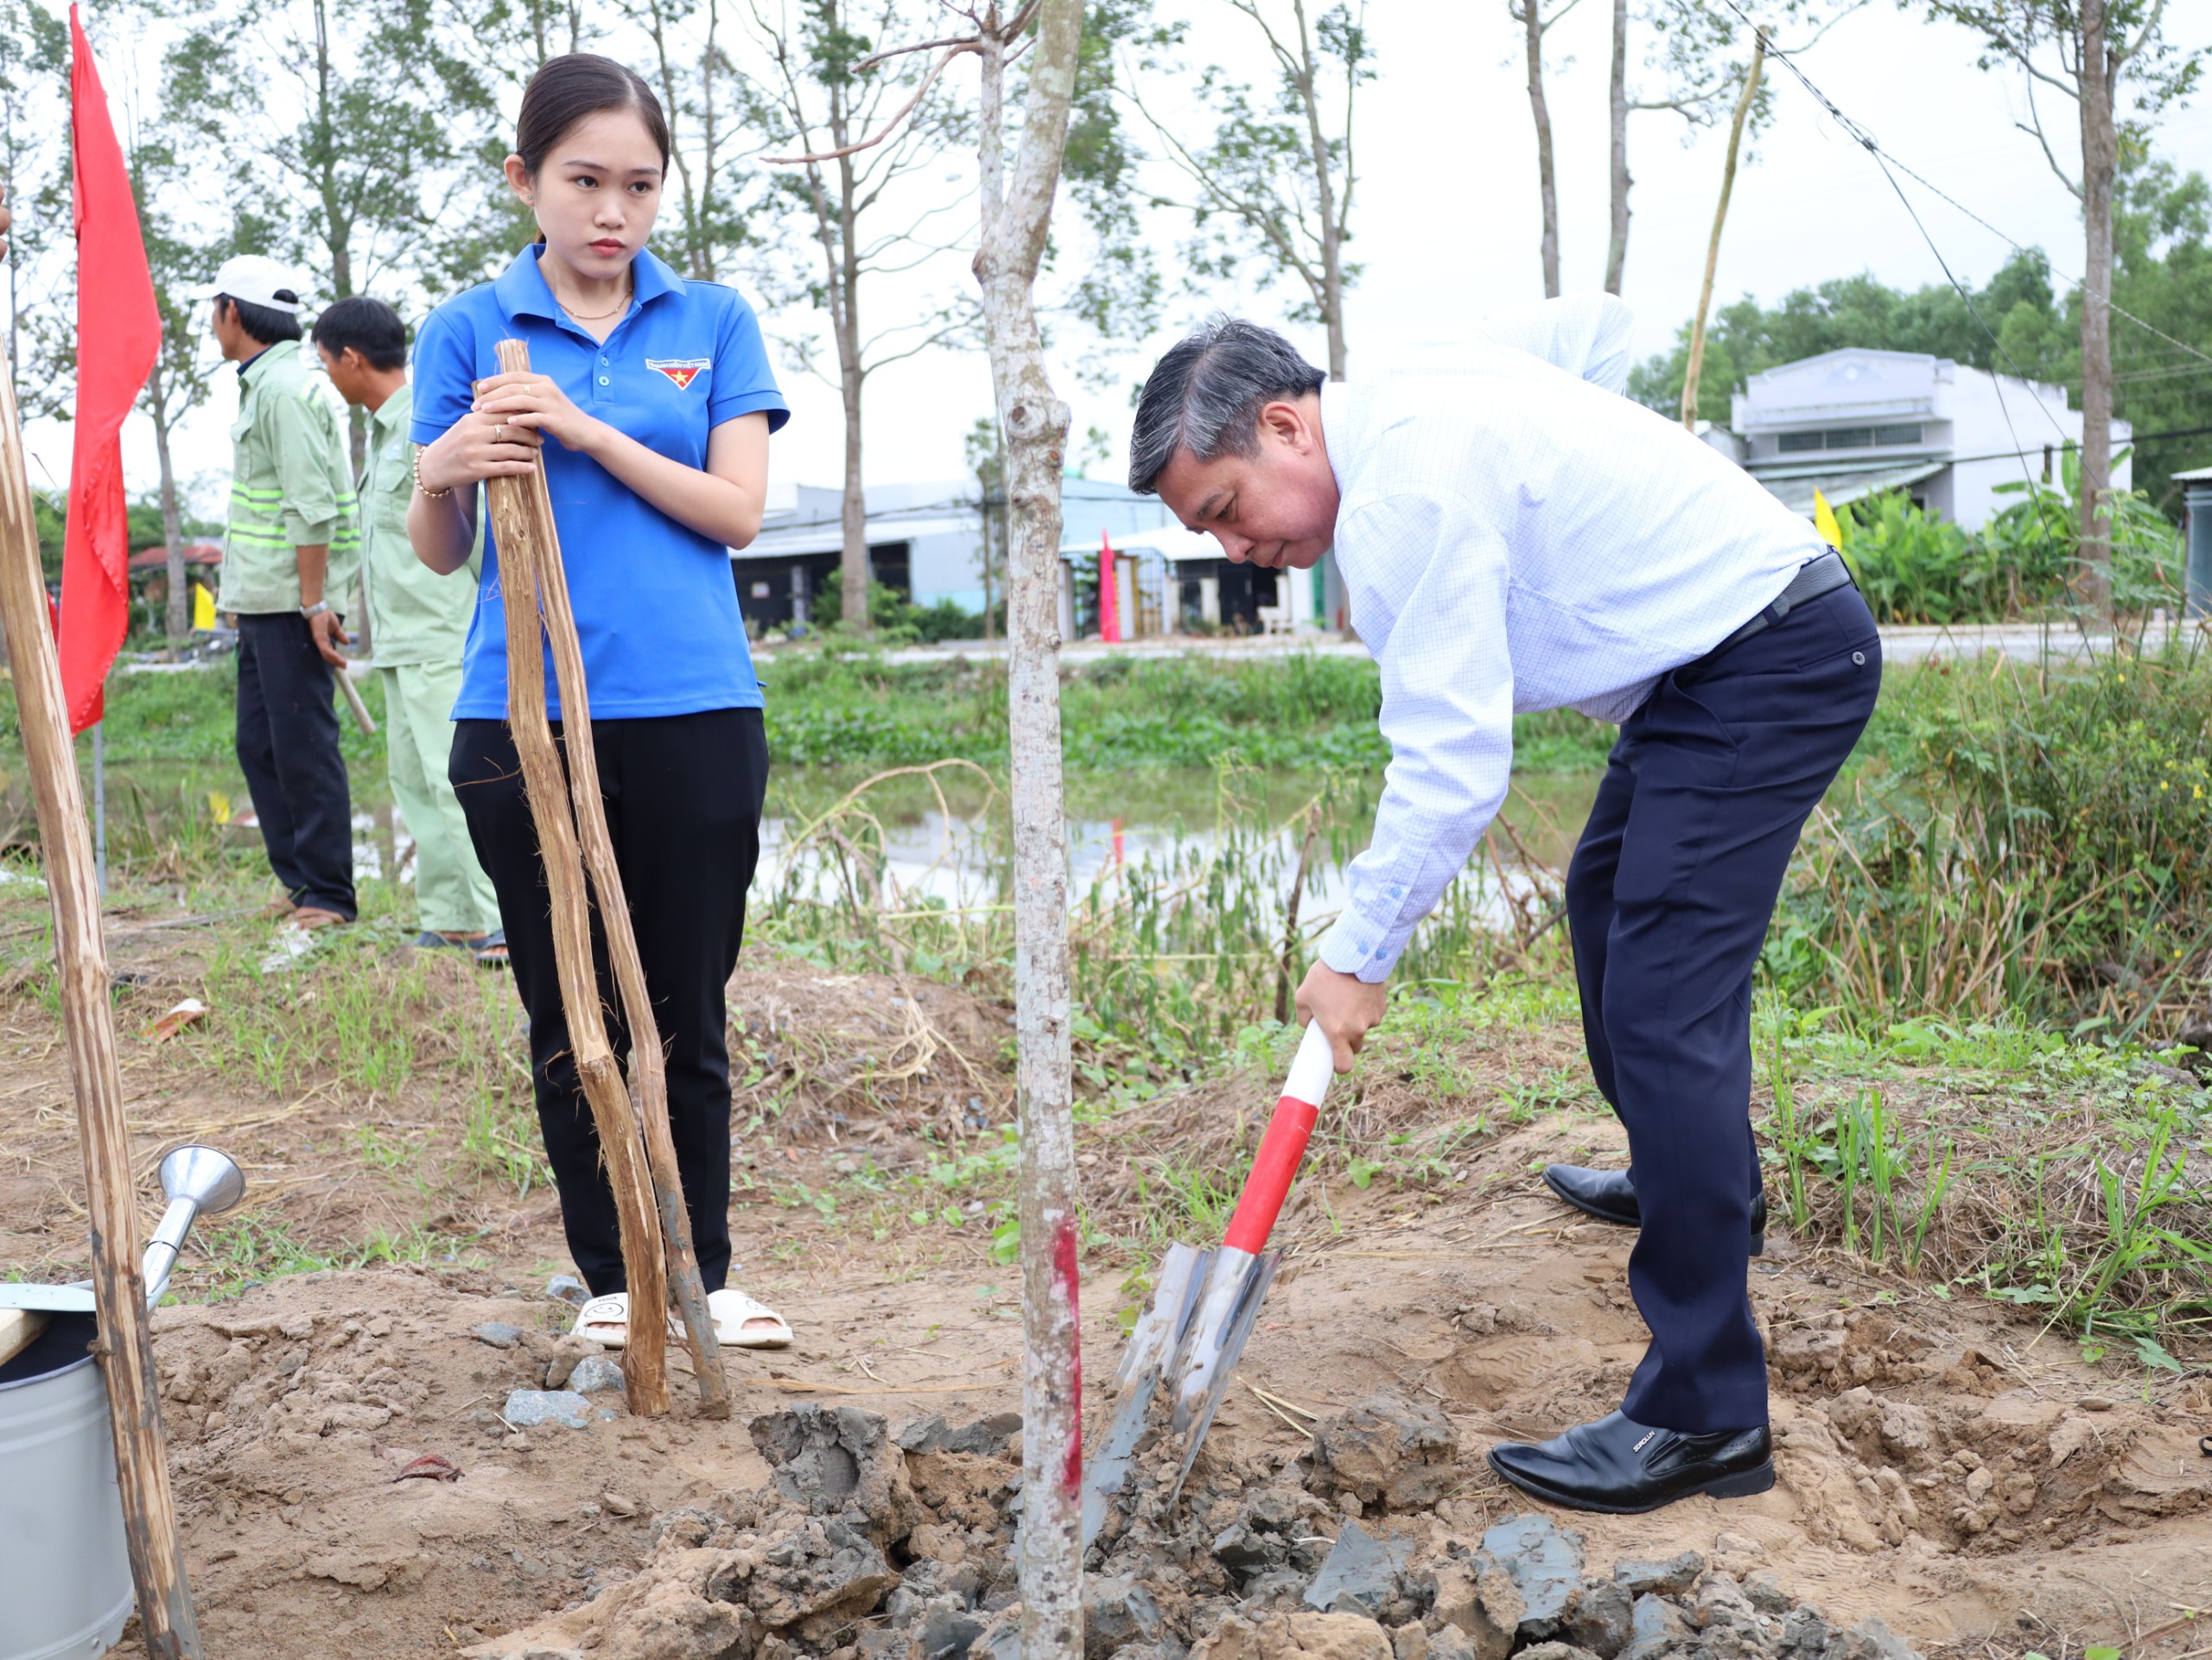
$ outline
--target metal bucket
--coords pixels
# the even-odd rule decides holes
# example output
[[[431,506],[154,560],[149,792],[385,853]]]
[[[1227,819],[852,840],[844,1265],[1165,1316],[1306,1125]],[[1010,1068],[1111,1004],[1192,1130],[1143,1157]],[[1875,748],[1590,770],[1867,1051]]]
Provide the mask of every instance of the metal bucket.
[[[135,1606],[103,1377],[87,1350],[98,1329],[92,1315],[55,1314],[42,1334],[0,1371],[0,1660],[92,1660],[114,1645]]]

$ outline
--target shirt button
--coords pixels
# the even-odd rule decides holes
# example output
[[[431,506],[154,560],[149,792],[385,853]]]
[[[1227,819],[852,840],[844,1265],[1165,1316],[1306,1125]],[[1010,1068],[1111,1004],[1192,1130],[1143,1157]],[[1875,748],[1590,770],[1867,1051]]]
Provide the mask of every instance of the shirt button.
[[[1866,659],[1863,652],[1854,651],[1852,654],[1852,659],[1855,665],[1864,666]]]
[[[610,384],[609,377],[601,376],[598,383],[603,386]]]

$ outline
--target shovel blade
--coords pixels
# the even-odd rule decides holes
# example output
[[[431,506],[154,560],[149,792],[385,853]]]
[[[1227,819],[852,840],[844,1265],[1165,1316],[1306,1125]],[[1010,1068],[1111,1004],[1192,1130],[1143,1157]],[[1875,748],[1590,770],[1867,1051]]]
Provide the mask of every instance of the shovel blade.
[[[1122,1398],[1105,1438],[1085,1471],[1082,1500],[1082,1537],[1086,1548],[1102,1529],[1113,1497],[1121,1491],[1157,1390],[1195,1307],[1195,1297],[1211,1254],[1179,1243],[1169,1248],[1146,1305],[1134,1327],[1116,1375]]]
[[[1211,1285],[1195,1320],[1185,1366],[1176,1382],[1173,1422],[1185,1436],[1183,1460],[1170,1504],[1179,1496],[1211,1424],[1254,1326],[1280,1259],[1276,1252],[1265,1252],[1255,1257],[1224,1249],[1213,1264],[1214,1273],[1220,1275],[1231,1256],[1246,1256],[1242,1270],[1221,1285]],[[1216,1327],[1201,1334],[1198,1326],[1219,1309]]]

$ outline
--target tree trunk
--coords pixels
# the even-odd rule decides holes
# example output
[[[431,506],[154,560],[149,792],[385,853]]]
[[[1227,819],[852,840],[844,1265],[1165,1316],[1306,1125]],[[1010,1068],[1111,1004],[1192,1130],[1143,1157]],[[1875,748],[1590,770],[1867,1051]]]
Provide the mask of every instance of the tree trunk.
[[[1548,299],[1560,295],[1560,247],[1554,142],[1543,81],[1541,0],[1525,0],[1522,14],[1526,48],[1529,96],[1536,137],[1542,219],[1541,258],[1545,296]]]
[[[849,159],[840,157],[839,238],[833,282],[842,291],[842,302],[833,318],[839,358],[845,433],[845,468],[841,518],[842,538],[841,565],[842,620],[846,629],[864,633],[873,628],[868,605],[870,576],[862,463],[861,410],[864,378],[857,310],[859,273],[855,202],[855,180]],[[842,121],[831,129],[840,145],[845,143]]]
[[[1318,75],[1304,0],[1293,0],[1299,35],[1301,72],[1298,86],[1306,117],[1322,253],[1322,289],[1320,308],[1326,332],[1330,378],[1341,382],[1346,378],[1347,353],[1344,315],[1344,285],[1342,249],[1344,232],[1319,105]]]
[[[982,479],[979,507],[979,527],[982,550],[982,637],[987,646],[994,641],[995,633],[993,616],[993,540],[991,488],[988,479]]]
[[[1708,318],[1715,278],[1718,255],[1738,165],[1742,136],[1759,86],[1768,41],[1763,29],[1756,30],[1754,53],[1745,73],[1744,87],[1734,111],[1726,156],[1723,179],[1708,244],[1700,296],[1694,320],[1680,411],[1683,426],[1694,431]]]
[[[2081,328],[2082,415],[2079,595],[2082,601],[2103,623],[2111,621],[2109,505],[2113,389],[2110,331],[2110,296],[2113,260],[2112,207],[2117,158],[2114,103],[2115,67],[2108,62],[2107,0],[2082,0],[2080,106],[2085,250]]]
[[[976,260],[996,402],[1008,452],[1004,482],[1011,509],[1007,541],[1010,647],[1007,685],[1014,847],[1017,1068],[1020,1142],[1020,1195],[1024,1326],[1024,1504],[1018,1565],[1022,1600],[1021,1650],[1027,1660],[1078,1660],[1084,1651],[1080,1522],[1081,1442],[1078,1284],[1079,1237],[1071,1106],[1068,880],[1058,671],[1060,490],[1070,408],[1056,395],[1046,372],[1031,290],[1044,250],[1064,150],[1083,19],[1082,0],[1044,0],[1030,56],[1027,105],[1011,186],[1001,198],[1004,22],[994,8],[983,24],[981,165],[982,234]]]
[[[1627,126],[1629,109],[1626,85],[1626,48],[1628,28],[1628,0],[1614,0],[1612,41],[1609,85],[1610,131],[1611,226],[1604,286],[1606,292],[1620,295],[1628,241],[1630,214],[1628,201],[1630,182],[1627,158]]]
[[[848,357],[841,331],[840,355],[844,372],[842,388],[845,434],[844,467],[841,514],[842,548],[840,565],[842,618],[847,628],[863,633],[873,627],[868,613],[869,558],[866,529],[866,503],[862,472],[861,381],[856,365]]]

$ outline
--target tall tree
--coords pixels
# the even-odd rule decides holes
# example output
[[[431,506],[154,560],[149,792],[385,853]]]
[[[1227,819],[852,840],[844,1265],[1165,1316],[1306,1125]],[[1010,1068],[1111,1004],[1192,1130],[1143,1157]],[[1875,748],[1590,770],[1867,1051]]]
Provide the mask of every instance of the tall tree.
[[[659,252],[686,276],[700,280],[728,281],[743,253],[762,247],[780,221],[763,199],[772,185],[769,175],[747,165],[752,137],[745,125],[744,85],[730,55],[730,25],[724,0],[621,0],[621,13],[640,33],[651,53],[644,72],[656,88],[671,126],[673,175],[663,187],[676,212],[658,239]],[[748,276],[762,275],[756,260],[748,264]]]
[[[438,206],[455,179],[457,118],[486,106],[489,92],[465,54],[442,40],[429,0],[305,0],[242,10],[194,0],[197,24],[178,39],[169,52],[164,105],[173,121],[194,126],[201,153],[230,172],[238,201],[253,206],[279,229],[277,253],[300,267],[319,300],[407,285],[426,260],[425,239],[439,230]]]
[[[1080,1241],[1072,1117],[1068,877],[1058,677],[1061,490],[1071,413],[1048,374],[1034,289],[1050,239],[1052,203],[1062,175],[1083,51],[1084,0],[1030,0],[1005,10],[994,0],[954,4],[973,33],[886,52],[884,60],[929,58],[923,86],[956,58],[973,54],[982,63],[978,114],[979,237],[973,260],[999,420],[1008,512],[1009,636],[1008,703],[1014,846],[1017,1082],[1020,1150],[1019,1185],[1024,1329],[1024,1511],[1018,1568],[1022,1605],[1020,1650],[1040,1660],[1078,1660],[1084,1651],[1080,1500],[1082,1450],[1077,1286]],[[1009,65],[1020,58],[1027,71],[1021,130],[1009,154],[1005,118]],[[912,117],[919,93],[869,143],[882,142]]]
[[[1608,90],[1609,133],[1609,235],[1604,286],[1609,293],[1621,293],[1630,237],[1631,175],[1629,164],[1629,119],[1634,112],[1663,111],[1677,114],[1693,128],[1711,124],[1742,82],[1735,60],[1744,16],[1727,0],[1652,0],[1643,13],[1632,13],[1628,0],[1613,0]],[[1630,86],[1629,65],[1631,24],[1646,26],[1645,68],[1658,74],[1660,85],[1648,95]],[[1770,10],[1795,16],[1802,0],[1786,0]]]
[[[752,33],[767,66],[748,81],[747,117],[776,143],[800,153],[767,158],[787,169],[778,179],[787,200],[807,217],[816,270],[803,289],[829,317],[845,424],[840,581],[843,626],[861,631],[869,627],[862,414],[867,382],[875,372],[952,338],[970,326],[967,314],[942,310],[871,332],[864,327],[862,300],[880,276],[914,270],[950,245],[936,239],[935,225],[951,206],[925,189],[950,147],[968,136],[965,111],[935,86],[944,60],[903,54],[879,60],[878,44],[918,31],[942,14],[909,0],[751,0]],[[810,364],[810,341],[793,342]]]
[[[0,185],[16,213],[16,226],[9,234],[7,271],[7,359],[18,372],[25,366],[22,317],[27,296],[43,302],[66,281],[68,256],[68,28],[34,0],[0,0]],[[52,376],[16,374],[24,397],[24,417],[48,413],[37,391]],[[68,340],[52,340],[66,351]]]
[[[2212,48],[2183,49],[2164,33],[2166,0],[1929,0],[1930,11],[1978,32],[1985,41],[1981,67],[2011,66],[2025,79],[2029,118],[2021,126],[2037,138],[2051,169],[2082,204],[2084,240],[2080,328],[2082,440],[2078,598],[2094,614],[2108,620],[2111,610],[2108,510],[2113,389],[2110,320],[2114,258],[2113,206],[2121,156],[2123,82],[2127,82],[2139,118],[2190,95]],[[2054,147],[2036,103],[2037,87],[2054,91],[2076,105],[2079,170],[2069,170]]]
[[[1345,259],[1357,176],[1352,136],[1357,91],[1376,74],[1363,0],[1339,0],[1313,17],[1306,1],[1219,0],[1260,31],[1274,80],[1264,94],[1215,64],[1201,72],[1198,100],[1219,112],[1211,142],[1195,148],[1153,113],[1132,84],[1130,95],[1159,138],[1168,158],[1195,189],[1181,207],[1192,215],[1197,232],[1190,263],[1201,277],[1223,278],[1255,262],[1268,281],[1291,283],[1305,291],[1292,316],[1325,329],[1332,378],[1342,380],[1346,373],[1344,295],[1360,269]]]
[[[1067,868],[1058,671],[1061,477],[1071,415],[1047,374],[1033,293],[1047,242],[1076,81],[1083,21],[1083,0],[1043,0],[1037,11],[1022,129],[1007,172],[1002,124],[1004,68],[1033,8],[1008,16],[988,0],[976,16],[982,66],[981,236],[974,263],[1001,424],[1007,438],[1007,476],[1011,521],[1008,698],[1015,850],[1017,1069],[1020,1132],[1020,1214],[1025,1344],[1021,1650],[1043,1660],[1076,1660],[1084,1652],[1080,1502],[1081,1421],[1078,1306],[1079,1217],[1072,1122]]]
[[[1541,0],[1509,0],[1510,15],[1522,27],[1527,73],[1527,89],[1536,138],[1542,224],[1541,255],[1546,298],[1559,296],[1560,290],[1559,220],[1553,131],[1543,77],[1543,41],[1546,33],[1579,3],[1579,0],[1566,0],[1546,17]]]

